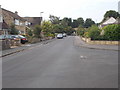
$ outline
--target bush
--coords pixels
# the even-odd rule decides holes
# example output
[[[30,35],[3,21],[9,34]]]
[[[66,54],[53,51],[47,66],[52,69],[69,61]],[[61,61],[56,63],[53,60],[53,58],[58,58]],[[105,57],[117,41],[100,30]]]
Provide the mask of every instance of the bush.
[[[93,27],[89,28],[88,33],[88,37],[92,39],[90,40],[97,40],[99,38],[100,34],[100,29],[96,26],[91,26]]]
[[[39,38],[41,38],[40,34],[42,30],[40,26],[41,25],[36,25],[34,31],[33,30],[34,36],[34,37]]]
[[[18,35],[19,33],[19,32],[16,28],[14,24],[11,24],[10,29],[11,29],[10,34],[13,35]]]
[[[31,29],[30,30],[29,28],[28,33],[29,36],[33,36],[33,33]]]
[[[84,28],[80,27],[78,27],[77,34],[83,37],[86,31]]]
[[[108,40],[112,40],[119,41],[120,39],[120,25],[114,24],[115,25],[110,25],[106,26],[102,29],[104,29],[104,39]]]

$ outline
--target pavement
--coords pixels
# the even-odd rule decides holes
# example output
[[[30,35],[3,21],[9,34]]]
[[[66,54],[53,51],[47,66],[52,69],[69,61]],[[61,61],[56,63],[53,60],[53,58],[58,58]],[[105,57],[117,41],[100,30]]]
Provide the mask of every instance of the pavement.
[[[97,49],[108,50],[112,50],[119,51],[120,49],[118,45],[103,45],[93,44],[89,44],[85,42],[80,38],[82,37],[76,36],[75,35],[75,40],[74,41],[77,46],[79,46],[92,49]]]
[[[29,43],[25,44],[24,44],[20,46],[13,46],[9,49],[1,51],[0,50],[0,54],[1,52],[0,57],[4,57],[15,53],[20,52],[25,50],[34,48],[40,45],[46,44],[56,39],[51,39],[53,40],[48,40],[36,43],[32,44],[27,44]]]
[[[74,44],[77,46],[88,48],[92,49],[96,49],[109,50],[113,50],[118,51],[119,50],[118,45],[99,45],[93,44],[95,45],[89,44],[88,44],[82,40],[79,36],[75,36],[74,40]],[[40,45],[41,44],[45,44],[50,42],[54,40],[53,38],[53,40],[49,40],[34,44],[27,44],[17,47],[13,47],[10,49],[1,51],[2,53],[2,55],[0,57],[2,57],[13,54],[18,52],[23,51],[27,49],[30,49]]]

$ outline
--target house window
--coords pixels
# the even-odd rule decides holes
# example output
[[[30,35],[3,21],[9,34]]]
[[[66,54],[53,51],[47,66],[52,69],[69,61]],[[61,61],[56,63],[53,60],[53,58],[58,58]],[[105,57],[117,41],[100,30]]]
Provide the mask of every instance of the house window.
[[[19,20],[15,19],[15,25],[20,25]]]
[[[4,17],[0,16],[0,22],[3,22],[3,18]]]
[[[28,25],[28,21],[26,21],[25,23],[26,27]]]

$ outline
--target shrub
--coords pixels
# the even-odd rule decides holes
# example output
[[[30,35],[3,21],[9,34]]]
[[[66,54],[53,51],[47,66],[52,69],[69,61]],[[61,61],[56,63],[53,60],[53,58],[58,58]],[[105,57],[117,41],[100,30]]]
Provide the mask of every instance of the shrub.
[[[115,40],[119,41],[120,39],[120,25],[114,24],[115,25],[110,25],[106,26],[102,29],[104,29],[104,39],[109,40]]]
[[[97,40],[100,35],[100,30],[97,26],[93,26],[89,28],[88,33],[88,37],[92,39],[93,40]]]
[[[86,31],[84,28],[80,27],[78,27],[77,34],[83,37]]]
[[[40,34],[42,30],[40,26],[41,25],[36,25],[34,31],[33,30],[34,36],[34,37],[39,38],[41,38]]]
[[[33,33],[31,29],[30,30],[29,28],[28,33],[29,36],[33,36]]]

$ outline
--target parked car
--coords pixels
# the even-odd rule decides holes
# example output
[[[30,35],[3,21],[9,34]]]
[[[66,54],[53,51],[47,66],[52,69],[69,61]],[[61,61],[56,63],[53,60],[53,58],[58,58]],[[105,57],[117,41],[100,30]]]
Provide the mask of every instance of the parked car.
[[[57,37],[57,39],[62,39],[63,38],[63,34],[58,34]]]
[[[11,35],[0,35],[0,40],[11,39]]]
[[[15,40],[19,40],[20,39],[22,44],[26,44],[24,43],[28,42],[27,38],[21,35],[11,35],[11,38]]]
[[[63,33],[63,37],[66,37],[67,36],[66,33]]]

